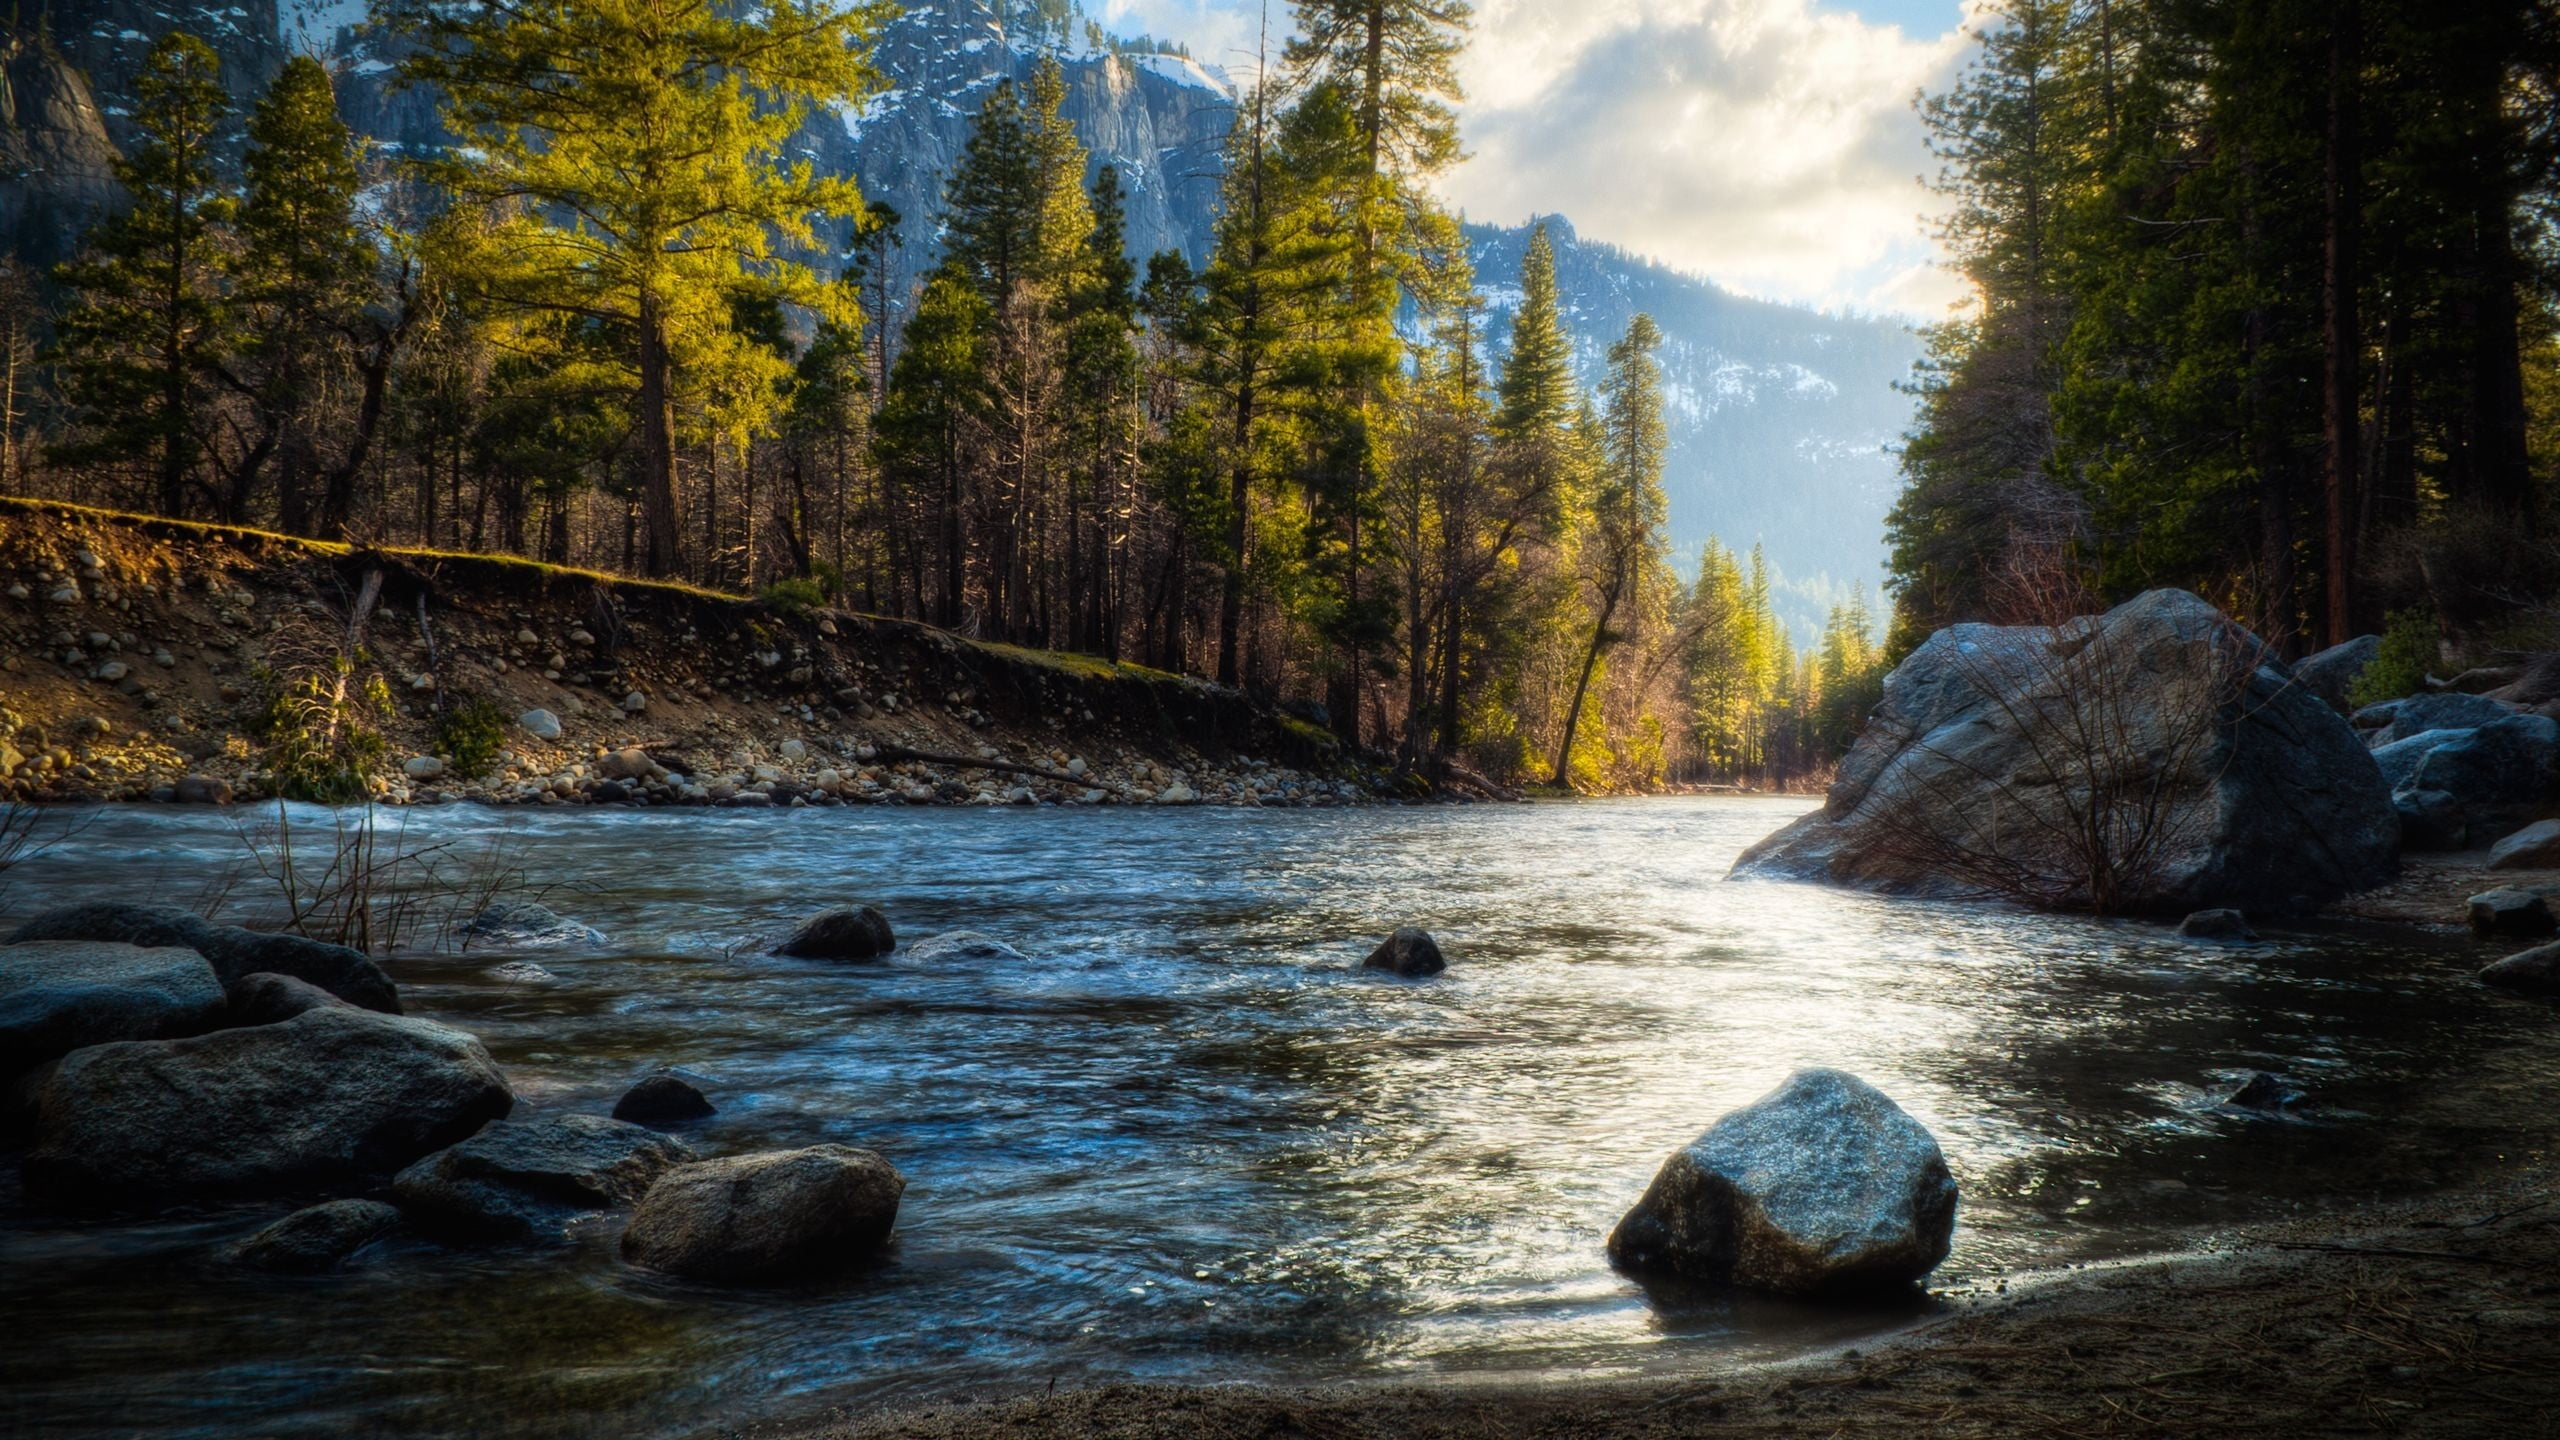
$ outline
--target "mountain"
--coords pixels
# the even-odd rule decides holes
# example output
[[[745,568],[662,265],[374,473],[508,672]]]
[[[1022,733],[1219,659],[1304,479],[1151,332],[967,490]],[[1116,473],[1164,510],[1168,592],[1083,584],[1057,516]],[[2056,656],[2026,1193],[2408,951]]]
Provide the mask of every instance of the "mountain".
[[[1561,217],[1544,217],[1555,256],[1559,296],[1583,380],[1598,384],[1607,350],[1640,311],[1660,326],[1669,448],[1665,477],[1671,543],[1685,574],[1710,536],[1741,552],[1761,543],[1776,577],[1777,607],[1801,640],[1817,633],[1826,607],[1863,581],[1872,596],[1882,577],[1884,519],[1900,487],[1891,447],[1911,424],[1913,400],[1896,386],[1909,379],[1922,348],[1907,324],[1897,319],[1839,315],[1733,295],[1708,281],[1580,235]],[[1479,287],[1488,299],[1490,341],[1505,346],[1531,224],[1465,227]]]
[[[1826,603],[1881,575],[1881,524],[1897,485],[1888,446],[1909,424],[1910,399],[1895,389],[1919,354],[1917,341],[1899,321],[1824,313],[1736,296],[1705,280],[1580,236],[1560,217],[1547,219],[1583,376],[1597,380],[1607,346],[1642,309],[1664,330],[1672,541],[1685,569],[1710,534],[1741,550],[1762,542],[1780,582],[1781,612],[1801,635],[1811,635]],[[1127,196],[1130,249],[1139,256],[1177,248],[1197,262],[1208,248],[1235,92],[1226,76],[1183,55],[1113,43],[1052,0],[915,0],[881,35],[878,60],[889,87],[861,104],[811,115],[792,150],[823,171],[848,174],[905,216],[899,266],[910,278],[933,263],[939,194],[985,95],[1002,79],[1024,80],[1044,53],[1058,56],[1068,89],[1063,108],[1096,160],[1118,167]],[[227,87],[244,110],[295,50],[330,57],[350,124],[392,152],[444,144],[431,96],[391,87],[398,42],[364,32],[362,0],[39,0],[9,31],[0,123],[0,243],[33,262],[51,264],[116,192],[104,169],[113,147],[128,139],[131,84],[152,41],[180,25],[208,40],[222,58]],[[1491,304],[1494,339],[1504,338],[1528,227],[1467,226],[1466,235]]]

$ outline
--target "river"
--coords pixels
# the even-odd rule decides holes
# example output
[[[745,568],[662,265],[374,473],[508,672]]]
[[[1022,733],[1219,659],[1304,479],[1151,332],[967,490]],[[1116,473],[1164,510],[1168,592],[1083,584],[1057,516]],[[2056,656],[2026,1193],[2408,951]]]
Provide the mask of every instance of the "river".
[[[1645,1290],[1607,1268],[1601,1241],[1667,1152],[1804,1064],[1838,1065],[1874,1081],[1938,1134],[1964,1192],[1954,1251],[1937,1284],[2163,1245],[2201,1226],[2455,1181],[2550,1139],[2548,1086],[2560,1054],[2549,1010],[2481,992],[2462,943],[2332,929],[2233,950],[2180,942],[2167,929],[1720,879],[1738,850],[1806,808],[1802,800],[1703,798],[1510,807],[1259,810],[407,811],[405,843],[520,884],[611,937],[602,949],[535,955],[547,981],[500,969],[507,955],[427,953],[392,958],[408,1010],[480,1034],[532,1113],[605,1110],[638,1072],[661,1061],[698,1073],[721,1113],[682,1132],[704,1154],[837,1140],[880,1150],[910,1178],[893,1251],[878,1268],[806,1291],[718,1291],[622,1268],[606,1216],[559,1250],[458,1250],[397,1238],[339,1275],[288,1280],[230,1270],[211,1254],[283,1208],[228,1209],[136,1225],[29,1214],[0,1161],[0,1395],[11,1436],[663,1436],[832,1406],[1000,1396],[1111,1379],[1292,1381],[1649,1373],[1838,1340],[1899,1323],[1910,1309],[1817,1307]],[[79,898],[259,901],[233,820],[211,809],[107,811],[7,878],[12,915]],[[764,958],[757,942],[828,903],[878,903],[907,939],[968,926],[1018,946],[1022,962],[841,965]],[[1399,922],[1434,929],[1453,958],[1441,979],[1408,983],[1356,968],[1369,944]],[[2302,1120],[2256,1119],[2215,1103],[2258,1068],[2306,1082],[2320,1106]]]

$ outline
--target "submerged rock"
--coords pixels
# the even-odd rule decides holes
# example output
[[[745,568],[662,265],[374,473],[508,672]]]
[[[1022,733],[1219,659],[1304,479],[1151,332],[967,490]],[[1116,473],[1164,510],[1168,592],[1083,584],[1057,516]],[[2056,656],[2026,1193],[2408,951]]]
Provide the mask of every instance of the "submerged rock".
[[[967,962],[1020,961],[1027,957],[1011,946],[975,930],[957,930],[937,934],[907,946],[902,953],[908,961],[921,964],[955,961]]]
[[[1408,926],[1396,929],[1365,958],[1364,968],[1389,970],[1398,975],[1410,978],[1422,978],[1439,974],[1446,969],[1446,962],[1433,937],[1421,928]]]
[[[102,940],[151,947],[176,947],[196,950],[228,987],[257,972],[280,974],[311,983],[361,1008],[397,1015],[400,1009],[396,988],[386,974],[359,950],[291,935],[272,934],[208,922],[185,910],[171,906],[101,903],[57,908],[34,917],[10,936],[13,943],[37,940]]]
[[[831,908],[805,921],[776,946],[772,953],[785,957],[858,960],[875,958],[895,950],[895,936],[885,916],[873,906]]]
[[[223,987],[210,965],[196,951],[180,948],[144,948],[116,942],[40,941],[0,946],[0,1078],[11,1076],[80,1048],[114,1041],[159,1039],[198,1033],[220,1023],[227,1007]]]
[[[2236,909],[2222,908],[2194,912],[2185,917],[2178,928],[2180,936],[2187,939],[2254,942],[2259,938],[2247,923],[2244,913]]]
[[[2290,1109],[2302,1103],[2307,1097],[2304,1092],[2268,1072],[2257,1072],[2225,1101],[2228,1106],[2239,1109],[2273,1113]]]
[[[2487,869],[2494,870],[2560,868],[2560,820],[2543,820],[2517,830],[2496,842],[2491,848]]]
[[[729,1282],[789,1280],[840,1269],[877,1253],[892,1233],[905,1180],[885,1159],[870,1151],[828,1143],[799,1150],[748,1155],[678,1166],[664,1173],[643,1198],[622,1238],[622,1255],[635,1265],[699,1280]]]
[[[539,949],[602,945],[606,940],[602,931],[561,916],[544,905],[525,901],[501,901],[484,909],[461,928],[465,948],[502,949]]]
[[[476,1038],[442,1025],[344,1007],[322,1007],[282,1022],[177,1040],[115,1043],[77,1050],[60,1061],[37,1095],[34,1144],[24,1164],[28,1192],[43,1203],[78,1208],[121,1209],[327,1187],[381,1177],[466,1137],[511,1109],[514,1097]]]
[[[696,1085],[674,1072],[661,1070],[645,1076],[620,1098],[612,1112],[613,1118],[651,1127],[661,1127],[709,1117],[717,1111]]]
[[[2289,678],[2260,641],[2192,593],[2160,589],[2107,612],[2048,629],[1963,624],[1936,633],[1887,677],[1882,703],[1845,761],[1823,807],[1744,852],[1735,875],[1816,880],[1895,893],[1949,896],[1997,895],[2039,905],[2176,913],[2225,905],[2280,912],[2310,909],[2386,880],[2396,867],[2399,820],[2374,759],[2340,715]],[[2093,816],[2112,837],[2102,853],[2086,844]]]
[[[1790,1294],[1897,1287],[1918,1281],[1944,1260],[1950,1248],[1958,1189],[1930,1132],[1873,1087],[1837,1069],[1801,1069],[1769,1096],[1727,1115],[1668,1161],[1607,1241],[1611,1262],[1623,1268]]]
[[[2506,957],[2484,968],[2478,976],[2483,982],[2496,987],[2537,996],[2560,996],[2560,944],[2550,944]]]
[[[425,1228],[487,1239],[519,1241],[555,1236],[573,1214],[633,1203],[671,1166],[692,1159],[692,1151],[681,1142],[624,1120],[575,1114],[493,1125],[400,1171],[393,1181],[392,1197]]]
[[[391,1204],[369,1199],[341,1199],[298,1210],[269,1225],[230,1248],[224,1257],[238,1265],[281,1273],[315,1273],[336,1269],[360,1250],[399,1227],[401,1212]]]
[[[2537,892],[2509,887],[2471,896],[2467,903],[2467,920],[2474,934],[2484,938],[2539,938],[2560,932],[2560,926],[2544,898]]]

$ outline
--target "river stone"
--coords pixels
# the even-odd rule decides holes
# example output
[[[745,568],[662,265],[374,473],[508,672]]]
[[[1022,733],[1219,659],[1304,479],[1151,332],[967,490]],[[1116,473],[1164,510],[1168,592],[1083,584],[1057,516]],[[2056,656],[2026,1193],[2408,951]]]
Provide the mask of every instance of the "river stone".
[[[498,1123],[399,1172],[392,1185],[393,1199],[424,1228],[482,1239],[518,1241],[555,1237],[573,1214],[634,1203],[668,1167],[694,1158],[684,1143],[636,1124],[591,1115],[571,1114],[530,1121]]]
[[[561,720],[548,709],[534,708],[526,711],[518,718],[519,726],[538,739],[551,740],[558,739],[562,732]]]
[[[1878,1090],[1841,1070],[1805,1069],[1760,1101],[1725,1116],[1665,1164],[1645,1194],[1608,1237],[1609,1258],[1621,1268],[1785,1293],[1820,1293],[1902,1286],[1922,1279],[1949,1254],[1958,1190],[1934,1137]]]
[[[895,947],[894,933],[882,913],[872,906],[831,908],[803,922],[774,949],[773,954],[787,957],[854,960],[869,959],[891,952]]]
[[[329,1007],[355,1008],[323,989],[292,977],[263,972],[249,975],[230,988],[227,1023],[233,1026],[252,1026],[279,1023],[316,1008]]]
[[[465,948],[516,950],[592,946],[602,945],[606,938],[600,930],[566,918],[540,904],[523,901],[500,901],[482,910],[461,929]]]
[[[255,1194],[305,1191],[377,1179],[466,1137],[512,1108],[505,1080],[474,1037],[446,1026],[345,1007],[322,1007],[283,1022],[178,1040],[123,1042],[77,1050],[61,1061],[38,1095],[34,1145],[24,1162],[27,1192],[44,1203],[73,1208],[134,1209]]]
[[[1937,632],[1887,677],[1880,706],[1840,767],[1824,806],[1745,851],[1735,875],[1820,881],[1900,894],[1965,897],[1989,894],[2065,909],[2100,903],[2080,839],[2095,793],[2156,797],[2158,821],[2141,834],[2120,834],[2112,853],[2125,856],[2139,838],[2154,863],[2115,869],[2107,902],[2118,910],[2176,914],[2231,905],[2254,913],[2308,910],[2387,880],[2397,867],[2398,817],[2375,761],[2342,716],[2295,684],[2260,641],[2195,594],[2156,589],[2106,613],[2049,628],[1962,624]],[[2068,737],[2090,728],[2115,736],[2101,746],[2075,747]],[[2125,800],[2118,814],[2139,814],[2146,802]]]
[[[641,1125],[662,1128],[712,1116],[717,1111],[698,1087],[683,1077],[668,1071],[657,1071],[643,1077],[622,1096],[612,1111],[613,1118]]]
[[[208,922],[188,911],[172,906],[99,903],[60,908],[39,914],[10,936],[12,943],[35,940],[105,940],[145,946],[176,946],[198,951],[228,988],[252,973],[276,973],[304,980],[363,1008],[396,1015],[400,1010],[396,988],[386,974],[361,951],[291,935],[266,933]]]
[[[2381,636],[2364,635],[2321,651],[2295,663],[2291,668],[2296,684],[2342,713],[2348,710],[2347,696],[2354,682],[2380,652]]]
[[[2560,820],[2542,820],[2509,834],[2491,847],[2487,868],[2492,870],[2560,868]]]
[[[661,773],[660,767],[645,750],[638,747],[627,747],[606,754],[597,761],[595,768],[599,777],[606,780],[627,781],[653,779]]]
[[[193,950],[88,941],[42,941],[0,946],[0,1079],[83,1047],[115,1041],[160,1039],[202,1032],[220,1023],[225,1007],[224,988],[210,966]]]
[[[878,1252],[892,1232],[905,1180],[884,1158],[872,1152],[834,1143],[790,1151],[761,1153],[677,1166],[663,1174],[643,1198],[622,1238],[622,1255],[635,1265],[698,1280],[736,1283],[787,1280],[839,1269]]]
[[[2503,703],[2480,696],[2457,693],[2438,693],[2408,697],[2395,703],[2387,722],[2368,736],[2368,743],[2376,749],[2432,730],[2471,730],[2503,719],[2517,712]]]
[[[2543,897],[2534,891],[2508,887],[2474,895],[2467,902],[2468,922],[2475,935],[2485,938],[2540,938],[2560,931],[2560,927]]]
[[[963,929],[941,933],[909,945],[901,952],[908,961],[916,963],[1019,961],[1027,958],[1015,948],[981,932]]]
[[[2491,986],[2537,996],[2560,996],[2560,944],[2549,944],[2506,957],[2484,968],[2478,977]]]
[[[175,803],[191,804],[230,805],[234,799],[234,790],[230,782],[221,778],[199,774],[189,774],[177,781],[172,792]]]
[[[2461,802],[2449,793],[2432,790],[2404,789],[2394,794],[2393,803],[2401,823],[2404,849],[2412,851],[2461,850],[2465,844],[2468,828]]]
[[[369,1199],[340,1199],[297,1210],[230,1247],[224,1257],[237,1265],[280,1273],[317,1273],[336,1269],[358,1251],[399,1227],[401,1212],[391,1204]]]
[[[2560,722],[2540,715],[2510,715],[2439,745],[2423,757],[2409,781],[2407,788],[2448,792],[2463,806],[2469,844],[2483,845],[2543,812],[2560,789]]]
[[[2193,912],[2181,922],[2178,933],[2184,938],[2201,940],[2254,942],[2259,938],[2247,923],[2244,913],[2236,909],[2223,908]]]
[[[1433,936],[1418,927],[1398,927],[1365,958],[1364,968],[1389,970],[1398,975],[1410,978],[1422,978],[1439,974],[1446,969],[1446,962]]]

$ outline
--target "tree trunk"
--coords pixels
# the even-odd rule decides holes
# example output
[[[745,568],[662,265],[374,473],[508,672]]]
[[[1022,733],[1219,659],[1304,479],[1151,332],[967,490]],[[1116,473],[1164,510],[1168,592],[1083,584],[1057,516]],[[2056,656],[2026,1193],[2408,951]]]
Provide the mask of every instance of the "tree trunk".
[[[646,574],[660,578],[676,575],[682,565],[675,483],[675,447],[669,387],[669,361],[662,321],[653,299],[643,295],[639,316],[639,377],[638,418],[641,431],[641,494],[646,547]]]
[[[1552,785],[1572,789],[1569,766],[1581,712],[1591,679],[1608,640],[1608,627],[1618,603],[1621,587],[1615,576],[1604,594],[1603,601],[1568,710],[1551,780]]]

